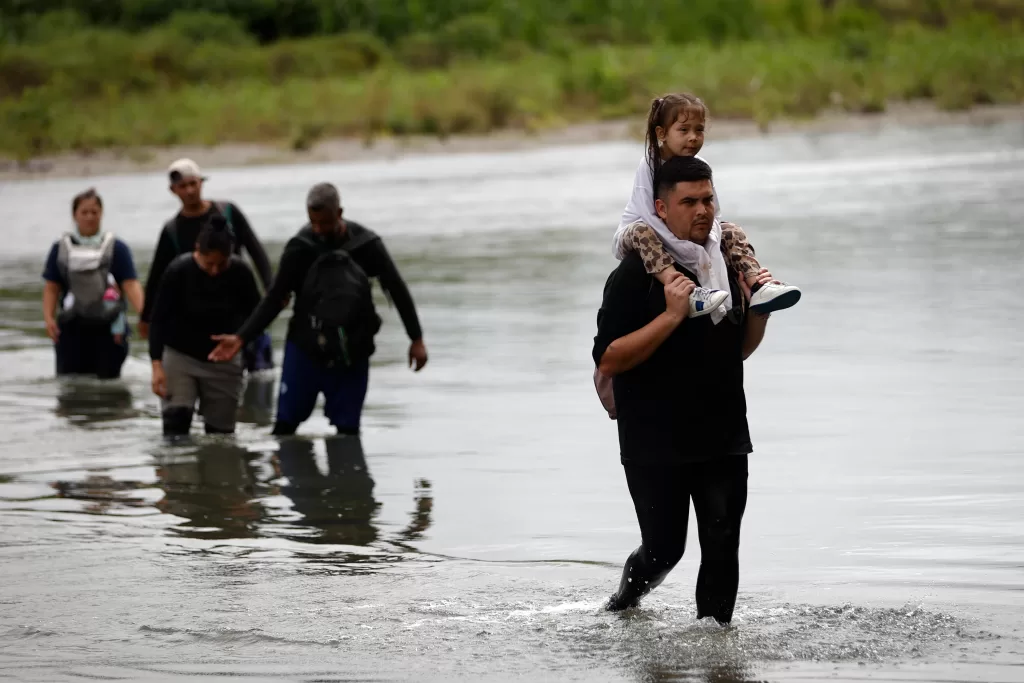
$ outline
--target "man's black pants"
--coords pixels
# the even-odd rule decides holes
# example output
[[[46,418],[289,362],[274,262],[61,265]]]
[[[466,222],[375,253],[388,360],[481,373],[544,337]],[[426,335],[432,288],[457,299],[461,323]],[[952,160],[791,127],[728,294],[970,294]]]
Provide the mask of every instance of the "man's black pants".
[[[623,605],[634,604],[646,593],[661,583],[683,556],[686,542],[690,499],[694,502],[701,553],[701,560],[696,589],[697,618],[712,617],[724,624],[731,620],[737,594],[739,577],[738,555],[741,523],[747,496],[747,455],[724,456],[705,462],[675,466],[624,465],[629,491],[633,500],[641,532],[642,544],[627,560],[619,593],[616,597]]]

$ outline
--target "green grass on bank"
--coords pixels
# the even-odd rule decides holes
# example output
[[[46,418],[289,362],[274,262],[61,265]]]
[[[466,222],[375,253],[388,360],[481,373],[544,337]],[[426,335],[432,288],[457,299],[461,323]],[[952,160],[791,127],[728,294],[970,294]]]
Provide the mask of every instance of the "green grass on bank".
[[[22,158],[57,152],[156,145],[273,142],[303,149],[322,137],[478,133],[509,127],[530,130],[556,123],[645,115],[651,97],[664,91],[691,90],[707,100],[714,118],[744,117],[766,122],[779,117],[806,117],[832,107],[858,112],[883,110],[887,101],[926,98],[947,109],[963,109],[979,103],[1024,102],[1024,27],[974,19],[936,30],[913,23],[851,30],[838,36],[734,41],[717,46],[704,42],[645,46],[599,45],[538,53],[524,48],[480,58],[446,60],[444,68],[415,67],[393,59],[367,36],[329,36],[255,47],[202,42],[191,52],[198,72],[168,76],[180,61],[170,58],[155,39],[142,46],[126,37],[118,48],[88,32],[69,36],[62,50],[48,55],[46,64],[67,63],[32,82],[27,51],[0,51],[0,81],[8,89],[0,101],[0,153]],[[16,59],[21,58],[23,83],[13,88]],[[278,61],[275,74],[264,72],[269,54]],[[93,55],[88,69],[80,65],[83,52]]]

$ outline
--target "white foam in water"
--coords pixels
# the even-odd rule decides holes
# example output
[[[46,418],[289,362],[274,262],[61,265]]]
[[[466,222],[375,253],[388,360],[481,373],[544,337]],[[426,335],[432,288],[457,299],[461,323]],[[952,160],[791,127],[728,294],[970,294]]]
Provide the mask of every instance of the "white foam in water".
[[[600,602],[580,602],[566,603],[559,605],[547,606],[536,609],[520,610],[515,610],[509,613],[509,618],[526,618],[539,615],[554,615],[572,612],[584,612],[589,613],[601,608],[604,604],[604,600]]]

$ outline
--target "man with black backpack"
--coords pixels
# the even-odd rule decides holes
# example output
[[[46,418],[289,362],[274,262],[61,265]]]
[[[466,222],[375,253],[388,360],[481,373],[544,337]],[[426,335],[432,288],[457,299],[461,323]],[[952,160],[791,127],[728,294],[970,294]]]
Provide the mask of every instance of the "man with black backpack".
[[[407,287],[379,236],[355,222],[343,220],[339,193],[333,185],[324,182],[312,187],[307,196],[308,223],[286,244],[276,278],[256,310],[235,334],[214,336],[219,343],[209,357],[213,362],[233,359],[245,343],[259,335],[283,310],[292,294],[296,295],[293,314],[288,329],[274,434],[290,435],[312,414],[318,394],[325,394],[325,414],[340,434],[357,434],[368,382],[369,360],[375,349],[374,336],[382,323],[374,308],[370,278],[376,277],[398,311],[411,342],[408,355],[410,365],[418,372],[427,364],[427,353],[414,303]]]
[[[269,258],[242,211],[233,202],[204,200],[202,190],[205,179],[198,165],[190,159],[179,159],[170,165],[168,172],[171,192],[181,200],[181,210],[165,224],[159,239],[147,280],[145,307],[140,317],[139,330],[143,338],[147,338],[152,309],[164,273],[169,264],[179,255],[193,252],[200,231],[215,214],[224,217],[233,235],[235,253],[239,255],[243,249],[247,252],[265,289],[270,287],[272,276]],[[252,372],[273,367],[271,342],[269,335],[261,335],[246,347],[245,367]]]

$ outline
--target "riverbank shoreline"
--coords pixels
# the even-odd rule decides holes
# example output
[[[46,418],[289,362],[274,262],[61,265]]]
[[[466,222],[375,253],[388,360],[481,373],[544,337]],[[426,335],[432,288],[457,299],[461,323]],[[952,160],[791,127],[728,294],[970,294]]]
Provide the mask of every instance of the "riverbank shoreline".
[[[0,181],[108,176],[162,171],[176,158],[190,157],[206,168],[357,162],[371,160],[394,161],[405,157],[444,154],[495,153],[600,142],[639,141],[643,138],[643,122],[637,118],[552,127],[536,132],[509,130],[480,135],[462,135],[445,138],[427,136],[379,137],[371,141],[349,138],[324,140],[301,152],[269,144],[249,143],[227,143],[210,147],[190,145],[109,150],[87,154],[64,154],[41,157],[22,163],[0,157]],[[853,114],[846,112],[826,112],[814,118],[794,120],[779,120],[763,127],[751,120],[711,119],[708,136],[713,140],[752,138],[768,135],[848,133],[869,132],[891,127],[930,127],[954,125],[986,125],[1015,121],[1024,122],[1024,104],[978,106],[964,111],[942,111],[931,102],[891,103],[883,113]]]

